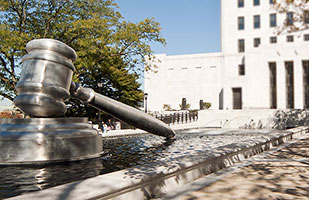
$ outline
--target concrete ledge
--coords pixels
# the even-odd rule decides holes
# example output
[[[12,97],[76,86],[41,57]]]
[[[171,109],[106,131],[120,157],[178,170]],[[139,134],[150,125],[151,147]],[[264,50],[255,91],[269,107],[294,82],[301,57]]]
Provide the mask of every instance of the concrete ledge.
[[[103,139],[105,137],[116,137],[125,136],[134,135],[138,135],[146,133],[147,132],[140,129],[125,129],[123,130],[113,130],[106,132],[108,133],[103,133],[102,135]]]
[[[147,133],[146,131],[139,129],[124,129],[120,130],[112,130],[102,134],[102,137],[112,137],[129,136],[138,135]],[[193,123],[177,124],[171,124],[170,126],[173,130],[177,131],[182,130],[192,129],[196,129],[211,128],[206,126],[204,127],[202,127],[199,123],[195,122],[191,122]],[[219,128],[221,127],[217,127],[215,128]]]
[[[182,185],[193,181],[201,177],[221,169],[225,168],[252,156],[304,134],[308,132],[309,127],[298,127],[285,132],[279,132],[271,135],[265,135],[264,137],[254,140],[248,140],[235,144],[223,146],[210,152],[204,152],[197,156],[183,157],[175,159],[171,159],[168,163],[159,161],[150,165],[145,165],[127,169],[67,184],[36,192],[31,193],[11,198],[9,199],[15,199],[26,200],[30,199],[34,200],[39,199],[49,200],[64,199],[84,200],[89,199],[142,199],[157,198]]]

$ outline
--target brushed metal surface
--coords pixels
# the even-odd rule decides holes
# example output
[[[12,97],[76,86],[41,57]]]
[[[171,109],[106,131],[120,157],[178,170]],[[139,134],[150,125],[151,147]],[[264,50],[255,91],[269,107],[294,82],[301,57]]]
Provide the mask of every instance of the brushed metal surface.
[[[87,118],[34,118],[30,119],[0,119],[0,165],[21,164],[31,164],[55,162],[73,160],[78,160],[96,157],[100,156],[103,150],[102,143],[102,138],[87,120]]]
[[[75,86],[73,85],[71,89],[71,95],[77,99],[81,100],[83,103],[89,99],[88,104],[109,114],[129,124],[146,131],[153,134],[164,137],[168,139],[175,137],[175,132],[166,124],[163,121],[159,120],[152,116],[139,110],[127,105],[115,100],[103,95],[93,92],[93,90],[88,88],[84,88],[76,84]]]
[[[62,116],[66,111],[66,106],[64,102],[70,95],[69,91],[72,79],[72,76],[75,69],[74,65],[72,63],[76,58],[76,54],[74,50],[65,44],[59,41],[51,39],[37,39],[29,42],[26,47],[28,54],[22,58],[23,66],[20,79],[16,86],[16,88],[18,95],[14,100],[15,105],[19,107],[23,111],[31,116],[42,117],[47,117]]]

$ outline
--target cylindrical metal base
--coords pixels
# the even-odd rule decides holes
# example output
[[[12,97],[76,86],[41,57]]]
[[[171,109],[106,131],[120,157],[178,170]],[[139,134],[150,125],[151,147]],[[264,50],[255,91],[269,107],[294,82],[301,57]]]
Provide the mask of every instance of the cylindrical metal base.
[[[101,137],[88,121],[88,118],[32,118],[30,119],[0,119],[0,165],[23,164],[34,164],[55,162],[64,161],[69,161],[85,159],[97,157],[101,155],[103,150]]]

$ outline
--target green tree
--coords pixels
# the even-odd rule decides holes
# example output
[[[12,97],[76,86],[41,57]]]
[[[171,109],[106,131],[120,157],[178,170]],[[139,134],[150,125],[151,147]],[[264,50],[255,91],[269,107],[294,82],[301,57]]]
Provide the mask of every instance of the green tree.
[[[290,15],[286,17],[286,19],[283,24],[279,24],[278,27],[278,33],[280,34],[284,32],[289,32],[287,33],[301,31],[305,30],[309,28],[309,0],[278,0],[276,1],[274,0],[274,8],[281,14],[288,15]]]
[[[16,95],[15,86],[19,78],[22,56],[26,54],[25,50],[25,46],[28,41],[39,38],[51,38],[59,40],[71,46],[77,53],[78,57],[74,64],[76,68],[73,80],[84,86],[93,88],[95,91],[135,107],[143,98],[143,94],[139,87],[138,79],[144,71],[144,64],[148,64],[145,70],[154,70],[154,66],[149,65],[150,62],[145,63],[145,59],[155,59],[152,55],[152,51],[149,44],[154,41],[165,45],[165,41],[160,34],[160,24],[152,19],[146,19],[140,22],[136,23],[125,21],[117,10],[119,6],[112,0],[0,0],[0,85],[0,96],[13,100]],[[75,115],[82,116],[96,112],[88,110],[91,109],[73,100],[67,104],[73,105],[67,114],[73,116]]]
[[[209,102],[204,102],[203,105],[203,109],[209,109],[211,107],[211,103]]]
[[[183,110],[189,110],[191,106],[192,105],[188,103],[187,102],[183,108],[183,105],[181,104],[179,104],[180,109]]]
[[[171,111],[172,109],[170,104],[163,104],[163,109],[166,111]]]

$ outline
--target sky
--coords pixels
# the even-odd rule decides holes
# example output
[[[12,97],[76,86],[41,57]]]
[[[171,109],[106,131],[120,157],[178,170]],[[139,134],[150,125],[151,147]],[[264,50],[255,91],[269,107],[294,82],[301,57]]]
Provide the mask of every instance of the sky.
[[[154,20],[160,23],[162,30],[162,35],[166,40],[168,44],[164,47],[163,45],[153,44],[151,46],[153,50],[156,54],[166,53],[168,55],[191,54],[199,53],[220,52],[220,0],[115,0],[119,7],[120,12],[126,21],[137,22],[144,20],[146,18],[154,18]]]

